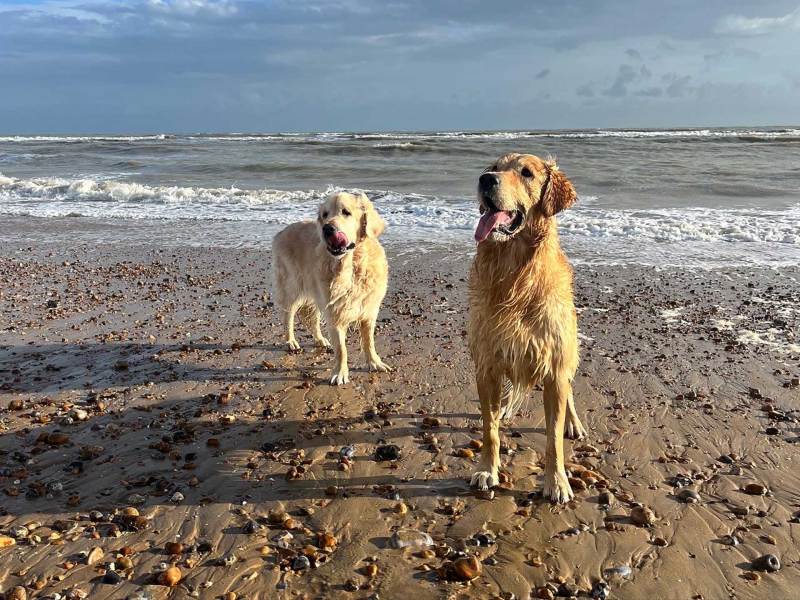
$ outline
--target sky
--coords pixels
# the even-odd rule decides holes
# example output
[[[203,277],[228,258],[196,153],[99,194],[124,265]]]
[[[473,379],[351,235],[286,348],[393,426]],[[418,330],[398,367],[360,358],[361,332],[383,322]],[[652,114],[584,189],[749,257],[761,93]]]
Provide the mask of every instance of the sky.
[[[760,125],[797,125],[800,121],[800,0],[754,2],[750,0],[567,0],[542,2],[538,0],[308,0],[54,0],[34,1],[0,0],[0,133],[104,133],[527,129]]]

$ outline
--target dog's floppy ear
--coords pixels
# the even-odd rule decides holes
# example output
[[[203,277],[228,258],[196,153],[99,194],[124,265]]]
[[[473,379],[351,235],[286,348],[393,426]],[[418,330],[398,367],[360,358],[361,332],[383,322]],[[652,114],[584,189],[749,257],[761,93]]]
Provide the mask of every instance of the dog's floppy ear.
[[[376,238],[382,234],[385,228],[385,223],[375,209],[371,202],[363,192],[360,196],[360,205],[362,210],[361,227],[361,236]]]
[[[547,161],[546,165],[548,173],[548,177],[544,185],[540,202],[541,211],[545,216],[550,217],[563,210],[572,206],[577,199],[577,195],[573,186],[563,173],[559,171],[558,167],[554,161]]]

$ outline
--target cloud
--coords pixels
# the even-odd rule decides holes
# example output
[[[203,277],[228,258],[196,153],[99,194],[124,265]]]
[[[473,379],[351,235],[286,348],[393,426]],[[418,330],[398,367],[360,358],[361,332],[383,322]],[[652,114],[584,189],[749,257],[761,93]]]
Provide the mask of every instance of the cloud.
[[[662,76],[662,81],[668,84],[665,89],[665,92],[668,97],[675,98],[683,97],[692,91],[691,87],[689,85],[692,78],[690,75],[685,75],[681,76],[675,73],[668,73]]]
[[[187,15],[191,16],[204,14],[212,16],[223,17],[231,16],[237,13],[237,6],[228,0],[148,0],[147,5],[153,11],[169,15]]]
[[[663,90],[659,87],[651,87],[649,88],[642,89],[634,92],[634,95],[642,97],[660,97],[664,94]]]
[[[748,17],[737,15],[730,15],[723,18],[717,23],[715,30],[717,33],[730,35],[761,35],[781,31],[800,30],[800,6],[793,11],[783,16],[777,17]]]
[[[29,131],[161,131],[452,128],[644,125],[673,118],[717,117],[709,98],[727,103],[726,116],[740,114],[739,123],[753,120],[754,103],[719,92],[701,97],[701,89],[733,90],[743,83],[775,90],[759,107],[758,120],[778,122],[794,119],[800,100],[795,58],[800,55],[800,36],[719,35],[714,28],[725,23],[751,31],[790,29],[795,21],[787,16],[753,24],[747,0],[706,2],[674,1],[692,10],[675,10],[675,3],[656,3],[641,12],[638,0],[603,3],[581,0],[544,7],[526,0],[508,0],[503,11],[485,2],[454,0],[217,0],[0,0],[0,115],[11,115],[0,127]],[[745,21],[725,21],[726,15],[743,13]]]
[[[617,75],[610,87],[603,91],[603,95],[613,97],[622,97],[627,95],[628,91],[628,85],[637,80],[638,76],[636,71],[632,66],[625,64],[619,66]]]

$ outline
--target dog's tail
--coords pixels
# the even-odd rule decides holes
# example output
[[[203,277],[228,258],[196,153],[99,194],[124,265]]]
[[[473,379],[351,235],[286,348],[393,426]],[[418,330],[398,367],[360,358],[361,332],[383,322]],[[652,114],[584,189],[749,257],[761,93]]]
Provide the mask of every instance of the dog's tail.
[[[503,390],[501,397],[501,410],[500,417],[504,420],[508,420],[514,417],[526,399],[527,395],[525,388],[520,386],[514,386],[510,379],[504,379]]]

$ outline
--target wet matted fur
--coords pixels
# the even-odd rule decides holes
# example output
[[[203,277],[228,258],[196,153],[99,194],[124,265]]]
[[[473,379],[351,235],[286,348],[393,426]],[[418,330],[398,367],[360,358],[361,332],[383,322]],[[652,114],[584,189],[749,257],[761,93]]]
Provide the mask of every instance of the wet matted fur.
[[[551,160],[546,161],[532,155],[508,154],[499,159],[480,176],[478,188],[482,216],[476,232],[477,252],[469,276],[469,345],[474,364],[483,424],[483,442],[481,462],[470,483],[483,490],[498,484],[500,419],[513,414],[535,384],[543,383],[546,430],[545,473],[543,495],[555,502],[566,502],[573,496],[564,468],[563,437],[583,437],[584,429],[575,412],[572,391],[572,382],[578,363],[577,319],[573,299],[572,269],[560,247],[555,215],[575,203],[576,194],[572,185]]]
[[[388,265],[384,250],[377,239],[386,226],[366,195],[341,192],[332,195],[320,205],[317,220],[292,224],[276,235],[272,245],[272,268],[274,299],[284,318],[288,348],[294,352],[300,348],[294,334],[295,315],[299,312],[312,333],[317,345],[327,347],[331,345],[321,332],[321,317],[324,316],[333,345],[335,362],[330,382],[334,385],[348,384],[349,374],[346,341],[347,328],[353,323],[358,323],[361,336],[361,346],[371,370],[390,371],[375,350],[374,331],[379,310],[387,289]]]

